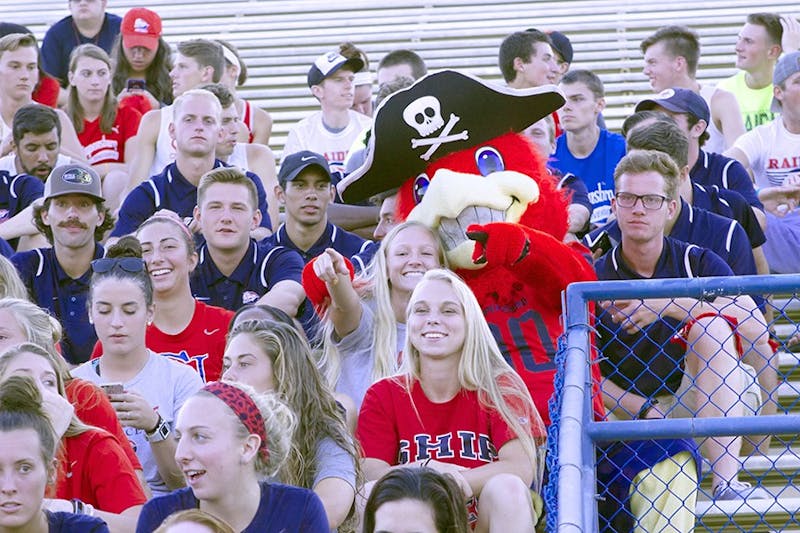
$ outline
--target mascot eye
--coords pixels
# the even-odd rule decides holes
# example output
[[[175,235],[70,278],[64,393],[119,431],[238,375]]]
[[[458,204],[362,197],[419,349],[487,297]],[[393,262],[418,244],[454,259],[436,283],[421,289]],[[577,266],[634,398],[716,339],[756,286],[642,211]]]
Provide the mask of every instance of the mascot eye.
[[[475,154],[476,163],[478,170],[482,176],[486,176],[492,173],[505,170],[504,162],[502,157],[496,149],[486,146],[478,149]]]
[[[420,204],[427,190],[428,186],[430,182],[428,175],[423,173],[416,177],[414,182],[413,189],[413,195],[415,204]]]

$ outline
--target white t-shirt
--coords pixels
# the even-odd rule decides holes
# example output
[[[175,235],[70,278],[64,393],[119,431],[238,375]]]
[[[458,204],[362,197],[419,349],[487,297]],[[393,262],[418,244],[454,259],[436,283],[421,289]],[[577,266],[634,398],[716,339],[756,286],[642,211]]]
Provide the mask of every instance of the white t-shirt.
[[[189,397],[203,387],[203,383],[198,373],[191,367],[166,356],[150,351],[149,358],[142,370],[131,380],[123,384],[126,390],[138,391],[173,429],[178,411]],[[154,496],[166,494],[170,491],[159,474],[155,458],[143,430],[130,427],[123,427],[142,465],[145,478]],[[86,362],[70,372],[73,376],[87,380],[99,385],[109,382],[106,378],[98,374],[100,358]]]
[[[249,164],[247,154],[247,144],[238,142],[234,146],[232,154],[228,157],[227,164],[234,167],[238,167],[249,171]]]
[[[734,146],[742,151],[748,158],[755,180],[756,188],[782,185],[789,174],[800,172],[800,134],[793,134],[787,131],[781,118],[778,117],[770,123],[759,126],[744,134],[735,142]]]
[[[317,112],[299,122],[290,129],[283,152],[283,158],[290,154],[305,150],[309,150],[324,155],[329,164],[332,173],[339,172],[344,174],[344,163],[352,145],[364,129],[371,126],[372,121],[369,117],[348,109],[350,120],[347,126],[341,131],[334,133],[325,128],[322,121],[322,111]]]
[[[723,153],[727,148],[725,141],[724,135],[717,127],[714,120],[713,114],[706,130],[709,134],[709,139],[703,144],[702,150],[713,153]],[[701,85],[699,94],[706,102],[710,110],[712,108],[711,101],[718,88],[710,85]]]
[[[144,179],[160,174],[166,166],[174,162],[177,148],[174,139],[172,139],[169,133],[169,126],[172,122],[174,117],[174,105],[165,106],[160,109],[160,127],[156,144],[156,149],[153,161],[148,174]]]

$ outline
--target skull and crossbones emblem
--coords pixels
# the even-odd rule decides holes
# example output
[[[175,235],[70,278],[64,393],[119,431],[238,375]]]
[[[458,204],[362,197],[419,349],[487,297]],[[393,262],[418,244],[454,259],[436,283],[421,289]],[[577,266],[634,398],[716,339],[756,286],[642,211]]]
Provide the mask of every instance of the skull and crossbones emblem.
[[[468,131],[464,130],[456,134],[450,133],[460,118],[454,114],[450,114],[447,124],[445,124],[441,111],[441,102],[434,96],[423,96],[410,103],[403,111],[403,118],[406,123],[417,131],[420,136],[427,138],[442,128],[440,135],[431,138],[411,139],[411,149],[428,146],[428,150],[419,157],[427,162],[441,145],[455,141],[468,139]]]

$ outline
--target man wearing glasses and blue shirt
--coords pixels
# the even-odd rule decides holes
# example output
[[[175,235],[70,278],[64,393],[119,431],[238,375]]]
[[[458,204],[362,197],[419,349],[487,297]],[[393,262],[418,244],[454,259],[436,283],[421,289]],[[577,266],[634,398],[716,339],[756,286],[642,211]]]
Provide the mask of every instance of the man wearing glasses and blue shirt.
[[[91,261],[103,257],[104,250],[99,241],[105,232],[113,226],[113,217],[105,205],[101,189],[101,178],[90,167],[78,164],[70,164],[54,168],[45,184],[43,205],[34,208],[34,223],[52,245],[52,248],[40,248],[15,254],[11,259],[36,304],[50,311],[61,323],[64,333],[61,343],[61,352],[69,364],[76,365],[88,360],[97,339],[93,327],[89,322],[86,304],[91,276]]]

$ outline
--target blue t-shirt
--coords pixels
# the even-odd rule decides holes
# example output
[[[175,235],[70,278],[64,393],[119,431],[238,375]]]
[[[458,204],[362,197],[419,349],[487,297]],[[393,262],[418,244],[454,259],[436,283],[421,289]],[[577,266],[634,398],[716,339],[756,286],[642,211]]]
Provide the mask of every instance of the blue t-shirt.
[[[253,303],[266,293],[277,283],[284,280],[290,280],[301,284],[301,277],[304,264],[301,258],[292,250],[284,246],[273,246],[263,241],[259,243],[251,239],[250,245],[246,254],[232,274],[228,278],[217,268],[205,244],[199,250],[199,263],[191,278],[192,293],[195,298],[208,304],[235,311],[244,305]]]
[[[603,376],[627,391],[646,397],[676,392],[679,388],[683,373],[685,348],[682,344],[673,342],[673,338],[678,334],[684,322],[671,318],[659,318],[643,329],[631,334],[612,321],[610,312],[605,312],[598,306],[597,345],[603,356],[600,360],[600,368]],[[651,279],[688,278],[734,275],[722,259],[710,250],[665,236],[664,246]],[[621,244],[595,262],[595,269],[599,280],[627,280],[646,279],[627,265],[622,255]]]
[[[77,279],[71,278],[63,269],[57,259],[54,248],[41,248],[33,250],[16,253],[11,258],[31,296],[34,303],[47,310],[60,321],[63,328],[63,337],[60,343],[62,356],[71,364],[76,365],[88,360],[93,350],[97,337],[93,326],[89,321],[87,306],[92,269],[87,264],[87,271]],[[103,258],[104,248],[97,243],[95,247],[94,259]]]
[[[98,35],[88,38],[82,35],[74,24],[72,16],[65,17],[51,26],[46,33],[42,42],[41,53],[43,70],[60,81],[62,86],[66,86],[70,55],[73,49],[82,44],[91,43],[105,50],[110,56],[115,39],[120,32],[121,18],[115,14],[105,13],[105,19]]]
[[[0,224],[10,219],[26,208],[35,200],[43,196],[44,184],[39,178],[25,174],[18,174],[14,176],[5,171],[0,171]],[[12,248],[16,248],[18,239],[14,239],[8,243]]]
[[[14,248],[4,239],[0,238],[0,255],[1,255],[7,258],[11,258],[15,252]]]
[[[377,249],[377,245],[373,241],[364,239],[353,233],[348,232],[328,222],[322,236],[306,251],[300,249],[289,237],[284,223],[282,224],[274,234],[267,237],[262,241],[275,245],[281,245],[290,248],[300,254],[304,262],[307,263],[322,253],[328,248],[333,248],[343,256],[351,260],[357,272],[365,268]]]
[[[53,512],[45,510],[48,523],[48,529],[49,533],[105,533],[109,532],[108,526],[101,518],[91,516],[75,514],[67,512]]]
[[[286,532],[329,533],[327,517],[321,501],[315,493],[308,489],[274,483],[261,482],[261,501],[253,520],[241,533],[282,533]],[[141,510],[136,529],[136,533],[152,533],[169,515],[182,510],[199,508],[199,502],[190,488],[182,488],[164,496],[157,497],[147,502]]]
[[[197,202],[197,187],[188,181],[178,170],[177,163],[173,162],[165,167],[161,174],[152,177],[135,188],[127,195],[119,211],[117,222],[110,236],[118,237],[132,233],[137,230],[141,223],[161,209],[168,209],[176,213],[183,218],[191,218]],[[266,195],[260,178],[251,172],[246,172],[247,177],[253,181],[256,187],[258,203],[257,207],[263,215],[267,213]],[[263,216],[260,226],[271,229],[271,224],[268,216]],[[214,167],[227,166],[221,161],[215,160]]]
[[[734,190],[743,196],[749,205],[764,210],[763,204],[759,200],[752,181],[745,168],[737,161],[719,154],[706,152],[701,150],[698,159],[690,172],[690,178],[694,182],[707,187],[716,185],[722,189]]]
[[[593,207],[590,222],[592,226],[599,226],[605,223],[611,213],[610,205],[614,192],[614,171],[618,163],[626,153],[625,139],[621,135],[601,129],[596,147],[588,157],[580,159],[573,156],[567,145],[567,134],[560,135],[556,141],[556,150],[549,164],[565,174],[570,173],[580,177],[588,188],[588,195]]]

